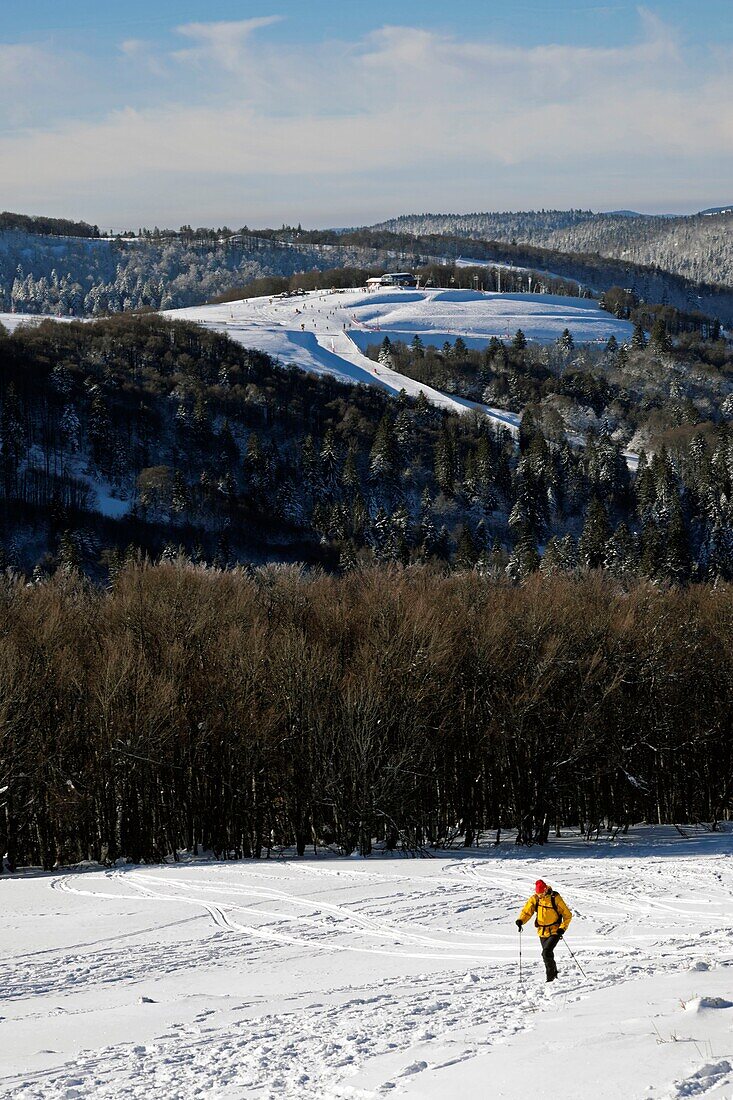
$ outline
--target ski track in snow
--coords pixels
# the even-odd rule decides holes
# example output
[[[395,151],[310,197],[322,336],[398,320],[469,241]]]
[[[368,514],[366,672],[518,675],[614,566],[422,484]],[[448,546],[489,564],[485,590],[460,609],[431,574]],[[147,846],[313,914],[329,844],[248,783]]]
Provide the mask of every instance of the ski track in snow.
[[[653,975],[689,971],[691,964],[728,966],[733,962],[733,930],[729,915],[733,885],[730,837],[720,836],[650,846],[642,856],[630,844],[549,846],[547,851],[451,854],[423,861],[378,858],[355,862],[326,858],[259,863],[184,863],[170,866],[61,873],[2,882],[8,929],[0,1005],[0,1026],[12,1029],[0,1066],[0,1096],[34,1100],[62,1097],[138,1098],[147,1097],[358,1098],[423,1094],[419,1082],[462,1068],[530,1028],[606,990]],[[535,933],[529,928],[522,936],[526,989],[518,988],[514,916],[530,892],[541,859],[541,875],[563,893],[576,916],[568,938],[589,976],[583,979],[560,944],[561,980],[545,990]],[[706,1061],[689,1048],[690,1069],[665,1096],[724,1095],[731,1072],[721,1050]],[[72,1028],[55,1044],[54,1028]],[[27,920],[39,921],[28,942]]]

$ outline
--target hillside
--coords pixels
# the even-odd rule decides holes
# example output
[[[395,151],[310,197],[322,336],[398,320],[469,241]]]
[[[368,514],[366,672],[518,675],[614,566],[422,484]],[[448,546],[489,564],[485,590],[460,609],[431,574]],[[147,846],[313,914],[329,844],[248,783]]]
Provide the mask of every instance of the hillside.
[[[86,239],[76,236],[51,236],[0,227],[0,308],[24,313],[96,316],[147,307],[156,309],[198,304],[228,290],[231,286],[269,275],[289,275],[297,271],[333,267],[333,257],[313,248],[285,248],[265,240],[247,239],[228,244],[211,237],[199,240],[176,236],[156,239]]]
[[[101,322],[22,325],[0,340],[0,436],[3,563],[42,575],[70,565],[102,578],[114,575],[126,553],[174,554],[179,546],[194,559],[222,563],[298,560],[346,570],[367,562],[430,562],[521,577],[541,567],[548,572],[603,566],[615,574],[685,579],[733,575],[733,546],[725,534],[730,524],[729,424],[733,418],[733,361],[724,344],[686,336],[672,349],[662,325],[648,345],[638,327],[628,345],[615,339],[630,327],[583,300],[546,301],[548,295],[501,297],[461,292],[403,292],[370,298],[361,292],[242,302],[190,311],[199,323],[127,315]],[[508,323],[502,306],[549,342],[529,342],[520,330],[508,341],[488,333]],[[549,339],[572,314],[575,326],[610,333],[607,343],[576,344],[571,330]],[[657,452],[633,477],[627,463],[628,449]]]
[[[438,233],[419,234],[403,230],[397,233],[379,229],[361,229],[346,232],[340,236],[344,243],[362,248],[389,249],[405,263],[418,263],[423,256],[441,256],[444,262],[452,263],[459,259],[511,265],[524,271],[547,272],[590,289],[597,295],[613,287],[628,288],[647,303],[663,303],[685,311],[696,310],[709,318],[719,318],[729,325],[733,323],[733,288],[709,283],[702,283],[662,269],[655,265],[644,265],[591,252],[574,253],[508,241],[477,239]]]
[[[484,348],[491,339],[510,340],[520,328],[528,340],[543,344],[556,342],[567,328],[578,343],[596,342],[604,345],[613,334],[620,344],[631,339],[632,326],[599,309],[593,300],[546,295],[496,294],[467,291],[429,289],[367,292],[360,290],[324,291],[293,297],[268,297],[171,312],[170,318],[192,321],[225,334],[245,347],[256,347],[284,363],[292,363],[307,370],[332,374],[344,381],[377,385],[396,395],[402,389],[415,398],[421,390],[412,380],[370,360],[363,353],[370,345],[385,339],[409,341],[417,337],[425,344],[439,347],[460,337],[469,347]],[[430,402],[458,413],[465,411],[466,403],[448,395],[422,387]],[[491,416],[515,427],[519,420],[510,420],[498,410],[491,409]]]
[[[605,214],[588,211],[534,211],[510,213],[442,214],[404,215],[371,227],[377,231],[424,236],[435,234],[464,237],[474,240],[514,242],[568,253],[595,253],[645,266],[657,267],[697,283],[714,283],[733,286],[733,211],[726,207],[690,216],[661,217],[625,212]]]

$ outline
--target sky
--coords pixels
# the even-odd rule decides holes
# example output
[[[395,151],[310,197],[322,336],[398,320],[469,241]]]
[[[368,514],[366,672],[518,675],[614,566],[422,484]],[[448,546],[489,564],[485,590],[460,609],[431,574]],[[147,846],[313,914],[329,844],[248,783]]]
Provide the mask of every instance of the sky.
[[[78,218],[116,229],[146,225],[359,226],[404,213],[554,208],[633,209],[651,212],[687,212],[733,202],[733,0],[664,0],[644,6],[613,0],[338,0],[138,0],[90,5],[88,0],[3,0],[0,27],[0,209]]]

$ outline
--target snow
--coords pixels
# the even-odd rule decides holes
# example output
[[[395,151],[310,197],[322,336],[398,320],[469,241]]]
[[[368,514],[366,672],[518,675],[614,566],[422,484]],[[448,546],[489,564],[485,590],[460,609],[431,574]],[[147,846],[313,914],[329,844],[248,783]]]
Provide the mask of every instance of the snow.
[[[566,279],[567,277],[542,268],[521,266],[499,261],[489,260],[479,260],[470,258],[458,257],[455,261],[445,258],[444,262],[448,264],[453,263],[456,268],[482,268],[503,270],[553,279]]]
[[[128,514],[131,506],[131,500],[120,495],[120,491],[95,470],[89,467],[83,455],[66,453],[64,460],[63,472],[87,484],[92,491],[90,506],[93,510],[111,519],[119,519]],[[44,458],[42,450],[39,446],[35,445],[30,448],[27,464],[22,468],[44,470]]]
[[[65,317],[46,315],[15,313],[4,313],[0,312],[0,323],[8,332],[12,333],[22,325],[30,325],[35,326],[49,320],[64,323],[69,323],[80,320],[74,317]]]
[[[375,386],[395,395],[402,390],[415,398],[421,391],[431,403],[454,413],[480,413],[517,437],[521,415],[438,391],[371,360],[364,353],[369,345],[380,344],[387,335],[392,342],[409,342],[417,335],[425,345],[440,346],[460,336],[469,347],[482,348],[495,336],[507,342],[520,327],[528,340],[542,343],[555,342],[567,327],[577,343],[606,342],[613,333],[620,343],[630,340],[633,326],[601,310],[593,300],[553,295],[507,294],[461,290],[391,288],[378,293],[355,289],[343,291],[314,291],[302,296],[253,298],[220,305],[190,307],[163,312],[163,316],[190,321],[226,335],[242,346],[263,351],[282,363],[319,374],[329,374],[345,382]],[[23,323],[38,323],[44,319],[69,321],[73,318],[42,318],[33,315],[0,314],[0,321],[11,331]],[[632,469],[638,463],[638,456],[628,451],[625,458]],[[101,494],[112,503],[111,495]]]
[[[615,841],[585,842],[573,836],[527,851],[505,842],[498,849],[443,852],[424,860],[382,856],[352,860],[327,855],[227,863],[191,859],[159,867],[81,868],[0,878],[4,924],[1,1004],[0,1098],[216,1098],[362,1100],[388,1095],[419,1100],[490,1096],[510,1100],[537,1093],[540,1080],[565,1100],[608,1094],[626,1099],[733,1096],[733,927],[729,918],[733,870],[731,834],[700,833],[683,840],[674,830],[643,828]],[[545,986],[536,935],[529,925],[522,935],[525,988],[518,986],[516,915],[539,874],[561,892],[575,914],[566,940],[588,975],[583,978],[563,944],[558,946],[559,981]]]

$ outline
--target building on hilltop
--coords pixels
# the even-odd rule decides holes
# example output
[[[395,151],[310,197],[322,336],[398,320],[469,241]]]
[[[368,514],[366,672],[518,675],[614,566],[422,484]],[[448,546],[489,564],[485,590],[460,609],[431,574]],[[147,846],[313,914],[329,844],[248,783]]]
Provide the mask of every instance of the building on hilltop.
[[[367,280],[367,288],[370,290],[377,290],[386,287],[402,287],[413,288],[417,287],[418,283],[417,277],[411,273],[407,272],[398,272],[385,274],[380,277],[374,277]]]

